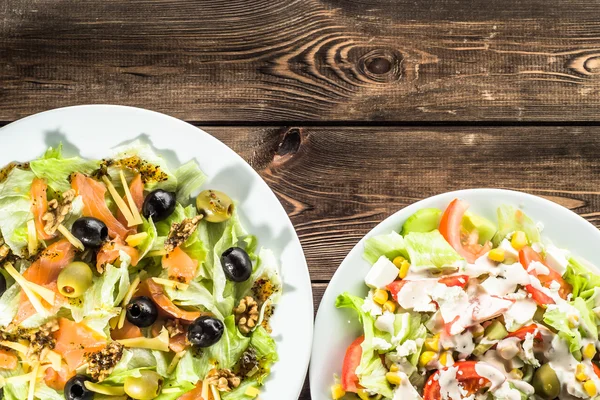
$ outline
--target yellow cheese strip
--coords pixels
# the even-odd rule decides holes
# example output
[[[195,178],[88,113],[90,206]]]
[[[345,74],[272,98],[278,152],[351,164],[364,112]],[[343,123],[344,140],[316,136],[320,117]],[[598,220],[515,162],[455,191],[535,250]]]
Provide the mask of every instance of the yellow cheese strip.
[[[59,371],[61,368],[62,360],[61,355],[52,350],[46,348],[42,351],[41,356],[42,360],[50,362],[50,363],[52,367],[55,371]]]
[[[4,379],[5,384],[6,383],[11,383],[16,385],[28,382],[35,376],[31,372],[26,374],[15,376],[9,377]]]
[[[210,387],[213,397],[214,400],[221,400],[221,398],[219,392],[215,386],[213,385],[207,385]]]
[[[82,251],[86,250],[85,249],[85,248],[81,241],[74,236],[64,225],[60,224],[57,229],[72,245]]]
[[[152,338],[147,338],[143,337],[127,339],[117,340],[124,346],[130,348],[143,348],[151,350],[156,350],[165,352],[169,352],[169,335],[167,330],[163,327],[158,337]]]
[[[140,214],[131,194],[130,190],[122,170],[120,170],[120,175],[121,181],[123,185],[125,194],[128,201],[132,216],[137,225],[142,224],[143,222]]]
[[[139,224],[135,221],[130,209],[128,207],[123,200],[119,195],[116,189],[110,180],[105,176],[103,176],[102,179],[106,185],[115,203],[124,216],[128,223],[128,227],[135,226]]]
[[[27,400],[34,400],[35,389],[35,385],[36,385],[39,366],[39,363],[36,363],[32,371],[32,378],[30,381],[30,383]]]
[[[169,287],[174,289],[182,291],[186,291],[189,287],[189,286],[190,285],[179,282],[172,280],[154,277],[153,276],[152,280],[157,283],[163,286]]]
[[[140,273],[134,280],[131,285],[123,299],[122,304],[121,302],[122,308],[121,313],[118,320],[117,327],[119,329],[123,328],[126,316],[126,312],[125,308],[130,301],[134,294],[137,288],[141,281]]]
[[[167,369],[167,375],[169,375],[174,371],[177,366],[177,365],[182,358],[186,354],[187,350],[183,350],[180,352],[175,354],[175,355],[172,360]]]
[[[54,305],[54,292],[51,291],[43,287],[33,283],[27,280],[20,274],[14,268],[11,263],[6,263],[4,266],[6,270],[20,286],[37,312],[44,316],[48,316],[48,311],[44,307],[37,296],[36,293],[45,299],[49,304]]]
[[[245,395],[250,397],[255,398],[260,394],[260,390],[257,388],[253,386],[250,386],[246,389],[245,394]]]
[[[141,232],[139,233],[127,236],[126,241],[128,245],[132,247],[136,247],[142,243],[148,237],[148,233],[146,232]]]
[[[26,355],[28,351],[28,347],[22,344],[16,342],[6,341],[0,341],[0,346],[6,347],[16,351],[23,354],[24,355]]]
[[[203,382],[202,387],[201,394],[201,398],[204,399],[208,399],[209,391],[209,385],[205,382]]]
[[[121,396],[125,394],[124,387],[122,386],[111,386],[94,383],[89,381],[85,381],[84,383],[87,389],[93,392],[105,395],[112,396]]]
[[[38,246],[37,232],[36,229],[34,220],[31,220],[27,222],[28,241],[28,249],[29,255],[33,255],[37,252]]]

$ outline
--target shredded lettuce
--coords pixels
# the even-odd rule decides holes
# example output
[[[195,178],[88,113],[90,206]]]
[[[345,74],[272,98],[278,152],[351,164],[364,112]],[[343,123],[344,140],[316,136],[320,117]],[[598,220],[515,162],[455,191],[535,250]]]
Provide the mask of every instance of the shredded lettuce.
[[[80,157],[62,158],[61,146],[55,150],[51,148],[47,151],[43,158],[31,161],[30,164],[31,171],[39,178],[45,179],[49,187],[56,192],[61,193],[70,189],[71,185],[68,179],[69,175],[76,171],[85,174],[89,174],[98,169],[100,165],[100,160],[94,160],[84,159]]]
[[[142,216],[143,225],[142,223],[140,232],[144,232],[148,234],[147,238],[140,244],[137,248],[139,252],[139,258],[141,259],[152,249],[157,238],[157,232],[154,222],[153,224],[152,217],[148,220]]]
[[[581,341],[582,337],[581,334],[577,328],[570,328],[568,321],[569,321],[567,313],[562,311],[557,307],[550,305],[545,313],[543,318],[544,322],[555,329],[560,337],[568,343],[570,351],[576,359],[581,360]]]
[[[538,228],[534,221],[530,218],[522,211],[510,205],[502,205],[497,209],[498,223],[498,230],[492,240],[494,247],[496,247],[511,233],[515,231],[523,231],[527,236],[529,243],[535,243],[541,241],[540,233]]]
[[[49,387],[45,384],[38,381],[36,384],[35,393],[35,397],[39,399],[50,400],[65,400],[63,393],[57,391]]]
[[[176,193],[178,201],[187,204],[192,194],[197,191],[207,178],[193,159],[188,162],[180,166],[174,173],[178,183]]]
[[[20,292],[21,292],[20,288],[18,284],[13,284],[4,292],[0,298],[0,327],[5,327],[9,325],[13,319],[17,312],[19,304]]]
[[[210,290],[205,287],[203,283],[194,281],[191,281],[189,285],[188,289],[184,291],[174,289],[167,287],[164,288],[170,299],[177,302],[180,306],[189,307],[202,307],[211,312],[214,313],[217,318],[222,319],[224,318],[217,306]]]
[[[26,246],[28,241],[26,222],[32,219],[30,190],[32,182],[35,176],[31,171],[14,168],[8,175],[4,182],[0,183],[0,230],[5,242],[15,254],[20,254],[22,249]]]
[[[28,382],[23,382],[15,383],[9,381],[3,388],[3,393],[4,395],[3,400],[22,400],[27,398],[27,395],[29,386]],[[19,376],[24,374],[22,366],[18,365],[16,369],[12,370],[0,369],[0,377],[7,378],[13,376]]]
[[[140,377],[143,369],[153,369],[163,376],[167,376],[166,371],[168,364],[165,356],[163,352],[136,348],[124,349],[121,359],[112,372],[103,382],[110,384],[123,384],[126,378],[131,377]]]
[[[278,358],[275,341],[261,325],[253,331],[250,342],[250,347],[255,350],[257,358],[261,367],[260,372],[251,377],[256,380],[259,384],[263,384],[264,379],[270,374],[270,367]]]
[[[438,230],[425,233],[415,232],[408,233],[404,238],[409,259],[411,263],[411,269],[415,270],[421,268],[429,268],[433,267],[440,268],[453,264],[463,259],[448,243]]]
[[[404,238],[396,232],[391,232],[390,234],[380,235],[366,239],[364,247],[365,247],[363,258],[373,265],[382,255],[383,255],[392,260],[396,257],[401,255],[405,257],[408,257],[405,246]]]

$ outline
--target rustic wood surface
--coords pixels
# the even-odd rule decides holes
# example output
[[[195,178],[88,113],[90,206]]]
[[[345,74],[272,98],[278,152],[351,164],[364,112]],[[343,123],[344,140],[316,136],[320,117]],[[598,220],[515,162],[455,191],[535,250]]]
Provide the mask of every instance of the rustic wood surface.
[[[164,112],[202,127],[238,152],[258,171],[282,201],[301,239],[313,281],[315,310],[338,264],[359,239],[380,221],[406,205],[435,194],[463,188],[488,187],[516,189],[553,199],[600,227],[600,123],[600,9],[597,1],[571,0],[506,0],[499,2],[465,0],[1,0],[0,5],[0,126],[39,111],[76,104],[107,103],[137,106]],[[300,400],[311,399],[306,384]]]

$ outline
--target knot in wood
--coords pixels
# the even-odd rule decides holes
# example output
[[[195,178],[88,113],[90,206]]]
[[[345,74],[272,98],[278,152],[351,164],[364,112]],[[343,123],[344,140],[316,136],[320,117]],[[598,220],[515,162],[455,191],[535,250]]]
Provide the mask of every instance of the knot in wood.
[[[395,51],[390,49],[375,49],[366,53],[359,58],[357,67],[359,72],[375,83],[387,83],[399,80],[402,75],[402,55]]]
[[[583,54],[576,57],[569,62],[569,67],[580,74],[589,76],[594,75],[600,75],[600,53],[589,53],[587,54]]]

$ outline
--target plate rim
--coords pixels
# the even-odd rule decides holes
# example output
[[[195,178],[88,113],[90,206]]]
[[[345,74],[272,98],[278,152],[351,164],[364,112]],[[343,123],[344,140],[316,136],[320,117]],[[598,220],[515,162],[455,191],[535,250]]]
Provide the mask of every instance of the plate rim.
[[[256,177],[267,190],[272,199],[276,201],[285,216],[283,223],[291,229],[292,241],[299,251],[297,255],[301,257],[301,264],[307,284],[306,300],[310,318],[301,322],[308,325],[308,334],[307,347],[304,352],[300,352],[300,357],[295,360],[297,365],[302,365],[302,380],[298,379],[296,386],[296,398],[300,397],[308,372],[314,335],[314,297],[310,272],[303,248],[294,225],[280,200],[259,173],[234,150],[220,140],[203,129],[179,118],[160,112],[139,107],[113,104],[82,104],[55,108],[28,115],[13,121],[4,126],[0,127],[0,137],[7,135],[10,131],[17,128],[38,118],[47,117],[52,114],[76,112],[82,110],[101,113],[122,112],[129,114],[137,113],[167,120],[181,128],[192,128],[198,131],[203,137],[231,154],[238,164]],[[279,381],[287,380],[288,371],[280,371],[280,377],[270,377]],[[268,380],[264,387],[268,389]],[[173,151],[177,154],[177,150],[169,148]]]

